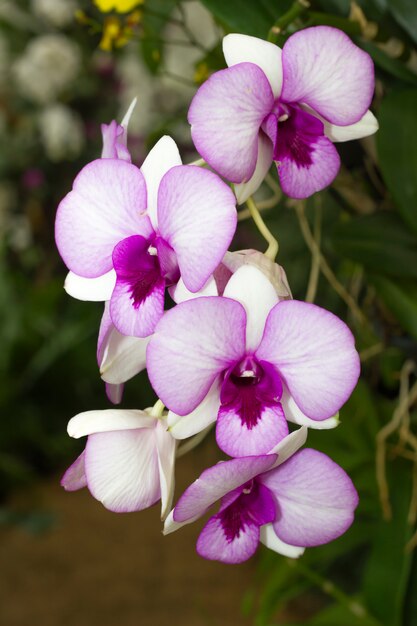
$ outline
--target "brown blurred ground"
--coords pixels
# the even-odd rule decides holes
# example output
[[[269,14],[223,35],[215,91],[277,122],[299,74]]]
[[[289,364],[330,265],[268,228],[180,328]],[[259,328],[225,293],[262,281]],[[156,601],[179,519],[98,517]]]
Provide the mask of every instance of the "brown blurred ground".
[[[18,527],[0,531],[0,626],[144,626],[247,626],[252,622],[241,617],[242,597],[251,585],[254,569],[254,561],[238,566],[229,566],[205,561],[195,554],[195,542],[202,524],[196,523],[164,538],[160,531],[159,511],[156,507],[138,514],[118,515],[108,512],[84,490],[69,494],[59,487],[59,476],[42,485],[28,497],[44,510],[54,512],[57,520],[50,530],[39,536],[33,536]],[[179,460],[178,492],[197,476],[201,468],[215,461],[212,446],[207,445]]]

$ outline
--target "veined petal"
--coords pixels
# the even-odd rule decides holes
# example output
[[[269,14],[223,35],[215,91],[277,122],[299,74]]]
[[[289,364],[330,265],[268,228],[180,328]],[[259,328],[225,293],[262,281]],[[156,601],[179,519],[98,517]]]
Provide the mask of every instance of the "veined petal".
[[[247,62],[252,63],[260,67],[269,81],[275,99],[280,96],[282,84],[282,50],[277,46],[267,41],[251,36],[233,33],[223,37],[223,51],[227,65],[230,67],[240,63]]]
[[[160,480],[161,502],[161,520],[165,519],[171,507],[174,493],[175,479],[175,464],[176,442],[171,433],[167,431],[167,425],[163,420],[158,420],[155,429],[156,442]]]
[[[244,203],[250,196],[254,194],[261,185],[272,164],[273,158],[273,146],[271,140],[261,131],[258,136],[258,152],[255,170],[251,178],[247,182],[234,185],[234,190],[238,204],[240,205]]]
[[[265,116],[272,110],[274,99],[270,83],[262,70],[254,63],[242,63],[215,73],[201,86],[192,100],[188,115],[193,141],[198,151],[207,162],[223,176],[232,182],[239,183],[250,180],[255,170],[258,148],[258,133]]]
[[[335,428],[339,425],[338,415],[319,421],[311,419],[305,415],[298,406],[285,387],[284,386],[283,394],[281,398],[281,402],[284,413],[287,420],[288,421],[304,426],[315,429],[324,430]]]
[[[256,350],[262,338],[266,320],[271,310],[278,302],[278,297],[272,284],[262,272],[253,265],[244,265],[235,272],[228,282],[224,291],[224,296],[235,300],[239,302],[244,306],[247,318],[246,329],[246,347],[249,352]]]
[[[83,168],[74,181],[73,190],[61,201],[57,212],[55,232],[57,246],[62,257],[68,268],[78,275],[90,278],[98,277],[110,271],[113,267],[112,258],[113,249],[118,242],[132,234],[139,234],[147,238],[153,230],[148,218],[140,216],[146,209],[146,186],[142,173],[133,165],[122,160],[108,159],[101,159],[92,162]]]
[[[146,368],[146,350],[151,336],[142,338],[123,336],[114,326],[108,338],[107,343],[100,366],[100,372],[101,376],[104,381],[113,385],[119,385],[129,380],[141,371]]]
[[[96,499],[102,502],[106,508],[115,512],[129,512],[143,510],[158,501],[161,495],[158,459],[156,448],[154,428],[141,428],[132,430],[109,432],[102,432],[90,435],[87,442],[85,454],[85,468],[89,490]]]
[[[374,134],[378,130],[379,126],[378,121],[369,109],[360,120],[353,124],[345,126],[338,126],[330,123],[323,120],[325,133],[330,140],[334,142],[343,142],[351,140],[358,139]]]
[[[265,472],[271,467],[276,459],[276,455],[263,455],[238,458],[223,462],[205,470],[195,482],[190,485],[180,498],[174,510],[173,517],[174,521],[188,523],[200,517],[218,500],[233,490],[251,480],[256,476]]]
[[[64,288],[69,295],[77,299],[85,301],[106,301],[110,299],[116,280],[116,275],[113,269],[97,278],[85,278],[70,271],[65,279]]]
[[[308,430],[306,426],[302,426],[302,427],[294,431],[288,435],[269,451],[269,454],[277,454],[277,459],[271,469],[272,469],[281,465],[304,445],[307,438]]]
[[[162,178],[171,168],[182,164],[178,148],[174,140],[169,136],[165,135],[158,141],[148,154],[140,169],[146,181],[147,193],[147,213],[155,229],[158,225],[157,210],[158,190]]]
[[[259,543],[259,525],[252,523],[246,523],[244,527],[234,539],[228,540],[223,527],[221,517],[217,515],[210,518],[201,532],[197,541],[197,553],[204,558],[223,562],[233,564],[241,563],[249,559],[255,552]]]
[[[290,558],[297,558],[303,554],[305,550],[305,548],[288,544],[282,541],[276,534],[272,523],[263,525],[260,529],[260,541],[267,547],[277,553]]]
[[[348,529],[353,520],[354,511],[358,503],[358,496],[351,480],[341,467],[324,454],[312,449],[305,449],[297,452],[287,462],[263,475],[260,479],[274,494],[278,503],[280,513],[273,524],[275,532],[281,540],[292,545],[306,547],[324,544],[338,537]]]
[[[274,307],[267,320],[262,341],[256,353],[256,358],[272,363],[283,377],[291,395],[302,412],[312,419],[323,420],[334,416],[349,397],[356,384],[360,371],[359,355],[355,349],[353,335],[344,322],[331,313],[313,304],[293,300],[281,302]]]
[[[216,421],[220,405],[220,381],[218,376],[205,397],[199,405],[190,413],[184,416],[180,416],[169,410],[167,419],[169,430],[172,436],[177,439],[184,439],[201,432],[211,424]]]
[[[85,451],[83,451],[77,458],[71,466],[67,469],[62,478],[60,483],[63,488],[67,491],[74,491],[78,490],[87,486],[87,480],[85,474]]]
[[[156,392],[166,406],[179,415],[186,415],[192,412],[204,399],[217,376],[242,357],[245,350],[245,332],[246,316],[243,306],[233,300],[217,297],[203,297],[183,302],[167,312],[159,323],[147,349],[147,365],[150,381]]]
[[[158,223],[161,236],[175,251],[183,280],[187,288],[194,292],[200,290],[221,261],[235,233],[237,221],[236,202],[234,195],[230,189],[216,174],[195,166],[177,166],[169,170],[160,183],[158,195]]]
[[[370,105],[374,89],[374,71],[372,59],[368,54],[356,46],[345,33],[338,29],[327,26],[317,26],[298,31],[287,40],[282,51],[283,77],[281,100],[290,103],[303,103],[308,105],[331,123],[342,125],[352,124],[360,120]]]
[[[340,158],[338,153],[332,142],[326,136],[318,136],[310,146],[311,151],[309,157],[311,162],[307,165],[301,165],[288,156],[277,162],[278,173],[282,190],[288,196],[292,198],[306,198],[330,185],[338,173],[340,166]]]
[[[225,406],[220,409],[216,425],[216,440],[220,448],[228,455],[234,457],[262,454],[269,452],[277,443],[288,435],[288,427],[281,405],[277,404],[272,407],[264,406],[256,425],[249,429],[246,424],[242,422],[240,415],[231,407]]]
[[[114,409],[107,410],[97,410],[89,411],[78,414],[69,421],[67,429],[70,436],[74,438],[78,438],[92,434],[101,432],[129,430],[143,428],[154,428],[156,419],[144,411],[136,410]]]

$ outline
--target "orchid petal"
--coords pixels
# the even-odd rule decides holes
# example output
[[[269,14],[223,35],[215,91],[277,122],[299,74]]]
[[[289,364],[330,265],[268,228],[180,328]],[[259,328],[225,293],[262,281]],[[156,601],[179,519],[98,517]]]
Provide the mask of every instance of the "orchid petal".
[[[280,96],[282,84],[282,50],[277,46],[267,41],[251,36],[233,33],[225,36],[223,39],[223,51],[227,65],[230,67],[240,63],[247,62],[252,63],[261,68],[270,83],[273,94],[276,99]]]
[[[124,144],[127,145],[127,136],[128,126],[133,112],[136,106],[137,102],[137,97],[135,97],[132,101],[127,110],[120,124],[124,130],[124,132],[122,138]]]
[[[274,98],[269,81],[262,70],[257,65],[250,63],[242,63],[215,73],[201,86],[192,100],[188,115],[193,141],[198,151],[207,162],[223,176],[232,182],[239,183],[247,181],[251,178],[255,170],[258,150],[258,133],[264,118],[273,108]]]
[[[121,403],[123,397],[124,387],[124,383],[116,384],[106,383],[105,386],[106,394],[109,401],[114,404],[117,405]]]
[[[288,435],[269,451],[269,454],[277,454],[277,459],[271,469],[275,468],[282,464],[303,446],[306,441],[308,432],[307,427],[304,426],[294,431]]]
[[[253,265],[244,265],[235,272],[228,282],[224,291],[224,296],[235,300],[239,302],[244,306],[247,318],[246,329],[246,347],[248,352],[255,351],[261,341],[263,334],[266,320],[271,310],[278,302],[278,297],[272,284],[262,272]]]
[[[305,550],[305,548],[288,544],[282,541],[276,534],[272,523],[261,526],[260,531],[260,541],[268,548],[281,555],[291,558],[297,558],[303,554]]]
[[[232,459],[228,461],[221,462],[214,466],[203,471],[199,478],[187,488],[180,498],[174,509],[173,518],[175,522],[183,522],[188,523],[200,517],[218,500],[233,490],[251,480],[256,476],[270,469],[276,459],[276,455],[259,455]]]
[[[154,428],[156,419],[144,411],[136,410],[107,409],[109,410],[96,410],[79,413],[69,421],[67,429],[70,437],[78,438],[95,433],[113,431],[119,431],[146,428]]]
[[[196,548],[199,555],[204,558],[232,564],[242,563],[251,557],[255,552],[259,543],[259,525],[252,523],[246,523],[244,528],[240,532],[232,541],[228,539],[223,528],[222,521],[218,515],[210,518],[199,535]]]
[[[61,486],[67,491],[74,491],[78,490],[87,486],[87,480],[85,474],[85,452],[83,451],[74,462],[66,471],[63,476],[61,480]]]
[[[142,510],[154,504],[161,497],[158,458],[155,445],[155,433],[153,428],[141,428],[134,430],[107,432],[101,432],[89,436],[86,447],[85,460],[86,473],[89,490],[96,499],[102,502],[106,508],[115,512],[129,512]]]
[[[217,378],[201,403],[190,413],[184,416],[180,416],[169,410],[167,419],[169,430],[172,436],[177,439],[184,439],[192,436],[204,430],[211,424],[216,421],[218,412],[220,407],[220,380]]]
[[[75,273],[86,278],[95,278],[108,272],[113,268],[112,257],[113,249],[118,242],[133,234],[139,234],[147,238],[152,231],[149,219],[140,216],[146,210],[146,187],[144,178],[139,169],[123,160],[102,159],[94,161],[83,168],[74,181],[73,189],[61,202],[58,208],[56,220],[56,240],[59,251],[66,265]]]
[[[299,451],[279,467],[263,475],[260,479],[273,493],[277,500],[280,513],[273,524],[275,532],[281,540],[292,545],[306,547],[324,544],[338,537],[346,531],[352,523],[354,511],[358,503],[358,496],[351,480],[342,468],[324,454],[312,449],[305,449]]]
[[[235,233],[237,221],[236,204],[235,196],[227,185],[214,173],[194,166],[178,166],[170,169],[160,183],[158,197],[158,223],[161,236],[175,251],[182,277],[187,288],[195,292],[202,288],[223,257]]]
[[[284,386],[283,394],[280,401],[287,421],[293,422],[302,426],[304,425],[310,428],[321,430],[333,429],[339,425],[338,415],[319,421],[311,419],[305,415],[298,406],[285,387]]]
[[[301,199],[308,197],[314,193],[323,189],[332,183],[339,170],[340,166],[340,158],[338,153],[332,142],[327,137],[319,136],[310,145],[311,150],[310,155],[311,163],[308,165],[301,165],[288,156],[277,162],[278,173],[282,190],[288,197]]]
[[[277,404],[272,407],[264,406],[256,424],[249,429],[234,408],[225,406],[220,409],[218,416],[216,427],[216,440],[221,450],[230,456],[237,457],[261,454],[267,453],[276,443],[285,438],[288,434],[288,427],[281,405]]]
[[[176,441],[167,430],[166,425],[162,420],[158,420],[155,430],[160,480],[161,500],[161,520],[165,519],[172,505],[175,484],[174,477],[176,446]]]
[[[360,371],[359,355],[355,349],[353,335],[344,322],[331,313],[313,304],[293,300],[281,302],[274,307],[266,322],[264,336],[256,354],[257,359],[272,363],[284,378],[289,392],[302,412],[312,419],[323,420],[332,417],[347,400],[356,384]]]
[[[281,100],[290,103],[305,103],[333,124],[346,125],[358,122],[369,108],[374,89],[374,72],[373,63],[370,56],[354,44],[347,35],[338,29],[327,26],[317,26],[298,31],[287,40],[282,51],[283,77]]]
[[[245,349],[245,333],[246,315],[243,307],[235,301],[218,297],[203,297],[183,302],[167,312],[159,323],[147,349],[147,365],[149,378],[157,394],[168,408],[180,415],[186,415],[192,412],[204,399],[217,376],[242,357]]]
[[[218,296],[218,291],[216,282],[213,276],[210,276],[207,281],[200,290],[196,292],[192,292],[188,290],[184,283],[182,277],[178,282],[174,287],[175,288],[169,290],[170,294],[172,298],[176,304],[198,297],[207,296]]]
[[[110,300],[111,295],[115,285],[116,277],[114,270],[110,270],[110,271],[97,278],[85,278],[70,271],[65,279],[64,288],[69,295],[77,299],[84,301],[105,301]]]
[[[323,120],[325,133],[330,140],[334,142],[343,142],[351,140],[358,139],[374,134],[378,130],[379,126],[378,121],[370,110],[368,110],[359,121],[353,124],[345,126],[338,126],[330,123]]]
[[[154,228],[156,228],[158,223],[157,211],[158,191],[161,180],[163,177],[171,168],[182,164],[182,162],[177,145],[171,137],[165,135],[158,141],[148,154],[140,169],[146,181],[147,193],[147,213]]]
[[[261,131],[258,136],[258,153],[255,170],[251,178],[246,182],[234,185],[234,190],[238,204],[241,205],[252,195],[256,192],[263,182],[270,168],[273,161],[273,146],[271,140]]]
[[[142,338],[124,336],[114,327],[109,336],[105,352],[100,367],[100,372],[101,376],[104,381],[113,385],[119,385],[129,380],[141,371],[146,368],[146,350],[151,336]]]

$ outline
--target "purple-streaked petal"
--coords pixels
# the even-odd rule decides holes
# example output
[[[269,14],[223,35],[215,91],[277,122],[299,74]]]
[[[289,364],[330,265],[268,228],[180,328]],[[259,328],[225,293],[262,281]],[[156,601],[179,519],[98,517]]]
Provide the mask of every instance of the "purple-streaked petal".
[[[220,409],[217,420],[216,427],[216,440],[220,448],[227,454],[233,457],[238,457],[268,453],[277,443],[288,435],[288,426],[281,406],[278,404],[273,407],[263,407],[261,414],[255,426],[248,428],[234,408],[225,406]]]
[[[378,130],[379,126],[378,121],[369,109],[360,120],[353,124],[345,126],[340,126],[324,121],[324,130],[327,137],[334,142],[343,142],[351,140],[358,139],[374,134]]]
[[[277,459],[271,469],[275,468],[282,464],[303,446],[307,438],[308,430],[306,426],[302,426],[302,427],[292,432],[269,451],[269,454],[277,454]]]
[[[177,439],[184,439],[192,436],[204,430],[211,424],[216,421],[218,412],[220,407],[220,381],[217,377],[212,386],[207,394],[200,404],[190,413],[184,416],[180,416],[169,410],[167,420],[170,433]]]
[[[215,73],[201,86],[192,100],[188,115],[193,141],[198,151],[207,162],[223,176],[232,182],[239,183],[247,181],[251,178],[255,170],[258,150],[258,133],[265,116],[272,110],[274,99],[270,83],[262,70],[254,63],[242,63]]]
[[[246,182],[234,185],[234,190],[238,205],[243,204],[250,196],[254,194],[261,185],[272,164],[273,158],[273,146],[271,140],[261,131],[258,136],[258,153],[255,170],[251,178]]]
[[[173,517],[174,521],[187,523],[200,517],[217,501],[231,491],[251,480],[256,476],[265,472],[272,466],[276,459],[276,455],[267,455],[253,456],[238,458],[223,462],[205,470],[195,482],[190,485],[180,498],[174,510]]]
[[[107,410],[97,410],[89,411],[78,414],[69,421],[67,429],[69,435],[74,438],[78,438],[92,434],[101,432],[129,430],[142,428],[153,428],[155,425],[155,418],[143,411],[137,410],[115,409],[109,409]]]
[[[126,140],[123,138],[126,132],[122,126],[117,124],[117,123],[114,119],[109,125],[105,124],[101,124],[101,129],[103,142],[103,146],[101,156],[102,159],[108,158],[113,159],[120,159],[130,163],[131,161],[131,156],[126,146]]]
[[[196,548],[199,555],[204,558],[210,560],[216,560],[225,563],[235,564],[244,562],[250,558],[255,552],[259,543],[259,526],[253,523],[246,523],[244,528],[237,537],[230,541],[225,534],[220,516],[215,516],[210,518],[199,535]]]
[[[157,210],[158,190],[162,178],[171,168],[182,164],[182,162],[177,145],[171,137],[165,135],[159,140],[148,154],[140,169],[146,181],[147,193],[147,213],[155,229],[158,225]]]
[[[83,488],[87,486],[87,480],[85,474],[85,451],[83,451],[77,458],[71,466],[67,469],[62,478],[60,483],[63,488],[67,491],[75,491]]]
[[[223,39],[223,51],[227,65],[230,67],[240,63],[247,62],[255,64],[262,69],[270,84],[274,97],[278,98],[281,92],[282,82],[282,50],[277,46],[264,40],[251,36],[233,33],[225,36]]]
[[[144,177],[138,168],[122,160],[108,159],[101,159],[92,162],[83,168],[74,181],[73,189],[60,203],[57,213],[55,231],[56,241],[60,254],[70,270],[79,275],[89,278],[95,278],[108,272],[113,268],[112,257],[113,248],[119,241],[136,233],[147,237],[153,232],[149,219],[141,215],[146,209],[146,187]]]
[[[338,153],[332,142],[327,137],[319,136],[310,144],[311,151],[309,155],[311,162],[307,165],[301,165],[288,156],[277,162],[278,173],[282,190],[288,197],[301,199],[306,198],[330,185],[338,173],[340,166],[340,158]]]
[[[305,552],[305,548],[288,544],[279,539],[276,534],[272,523],[263,525],[260,529],[260,541],[267,547],[277,553],[290,558],[298,558]]]
[[[285,387],[284,386],[283,394],[280,401],[287,421],[295,423],[302,426],[304,425],[310,428],[321,430],[325,430],[335,428],[339,423],[338,414],[327,419],[319,421],[311,419],[305,415],[297,405]]]
[[[116,280],[116,275],[113,269],[97,278],[85,278],[77,275],[70,271],[65,279],[64,288],[69,295],[77,299],[85,301],[105,301],[109,300],[114,288]]]
[[[235,196],[230,189],[216,174],[195,166],[177,166],[169,170],[160,183],[158,197],[158,223],[161,236],[175,251],[182,277],[187,288],[194,292],[201,289],[222,259],[235,233],[237,221],[236,204]]]
[[[158,419],[155,429],[156,442],[160,480],[161,502],[161,520],[165,519],[171,507],[174,493],[175,479],[174,471],[175,467],[176,441],[167,430],[165,421]]]
[[[245,336],[246,316],[243,306],[233,300],[217,297],[203,297],[183,302],[167,312],[159,323],[147,349],[147,365],[150,381],[158,396],[168,408],[180,415],[191,413],[204,399],[217,376],[242,357],[245,350]]]
[[[198,297],[207,296],[218,296],[218,291],[216,281],[212,275],[199,291],[195,292],[188,290],[184,283],[182,277],[178,282],[172,289],[169,289],[170,295],[176,304]]]
[[[112,321],[119,332],[125,335],[145,338],[151,335],[156,325],[163,314],[165,297],[165,280],[161,275],[157,257],[148,253],[149,242],[140,236],[131,236],[118,243],[113,252],[113,262],[117,276],[116,285],[110,301],[110,313]]]
[[[273,286],[266,276],[258,269],[252,265],[244,265],[235,272],[228,282],[224,291],[224,296],[235,300],[239,302],[244,306],[247,318],[246,329],[246,347],[248,352],[255,351],[261,341],[263,334],[266,320],[270,311],[278,303],[278,297]]]
[[[287,40],[282,51],[283,77],[281,100],[290,103],[305,103],[333,124],[346,125],[359,121],[369,107],[374,89],[374,72],[373,63],[370,56],[354,44],[347,35],[340,30],[327,26],[317,26],[298,31]]]
[[[124,388],[124,384],[117,384],[105,383],[106,396],[110,402],[116,405],[120,404],[122,400],[123,396]]]
[[[299,451],[279,467],[263,475],[260,479],[274,494],[278,503],[279,513],[273,525],[276,533],[281,540],[292,545],[306,547],[324,544],[338,537],[346,531],[352,523],[355,509],[358,503],[358,496],[353,484],[346,472],[326,455],[313,449],[305,449]]]
[[[88,436],[85,454],[85,468],[89,490],[96,499],[103,503],[106,508],[115,512],[129,512],[142,510],[154,504],[161,497],[158,458],[156,448],[154,427],[144,429],[110,432],[102,432]]]
[[[302,412],[312,419],[323,420],[334,416],[349,397],[355,386],[360,372],[359,356],[355,348],[353,335],[345,323],[333,314],[313,304],[293,300],[281,302],[274,307],[266,322],[264,336],[256,354],[256,358],[272,363],[283,377],[291,395]]]

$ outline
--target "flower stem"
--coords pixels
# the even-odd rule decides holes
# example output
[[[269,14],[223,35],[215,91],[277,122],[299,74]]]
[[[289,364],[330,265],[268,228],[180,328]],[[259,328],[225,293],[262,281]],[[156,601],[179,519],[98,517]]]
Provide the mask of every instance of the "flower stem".
[[[295,19],[309,8],[310,4],[307,0],[296,0],[286,13],[279,18],[274,24],[271,28],[268,34],[268,41],[275,43],[277,42],[279,36]]]
[[[265,253],[264,253],[266,257],[274,262],[279,249],[279,245],[277,240],[272,234],[267,227],[252,197],[249,197],[246,202],[251,216],[255,223],[259,231],[269,245]]]
[[[152,408],[151,413],[152,416],[156,418],[160,418],[162,417],[165,406],[159,398]]]
[[[197,166],[202,167],[206,166],[207,165],[204,159],[200,158],[188,164],[189,165]]]

